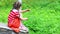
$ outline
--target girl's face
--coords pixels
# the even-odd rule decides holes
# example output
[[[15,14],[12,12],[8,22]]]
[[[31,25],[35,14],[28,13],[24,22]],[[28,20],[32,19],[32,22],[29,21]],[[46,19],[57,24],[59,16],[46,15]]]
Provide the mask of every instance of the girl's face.
[[[21,10],[21,5],[20,8]]]
[[[21,9],[21,5],[19,9],[18,7],[18,10]]]

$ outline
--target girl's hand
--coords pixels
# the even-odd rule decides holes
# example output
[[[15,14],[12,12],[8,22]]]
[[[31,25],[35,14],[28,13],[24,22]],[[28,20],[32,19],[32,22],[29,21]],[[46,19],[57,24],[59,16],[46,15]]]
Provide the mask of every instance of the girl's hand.
[[[21,13],[31,11],[28,9],[24,10],[23,9]]]
[[[31,11],[28,9],[26,9],[26,11]]]

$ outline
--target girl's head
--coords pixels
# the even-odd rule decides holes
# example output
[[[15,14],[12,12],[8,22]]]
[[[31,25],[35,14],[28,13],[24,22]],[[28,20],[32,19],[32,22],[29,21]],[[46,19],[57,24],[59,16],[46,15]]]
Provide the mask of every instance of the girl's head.
[[[21,7],[21,3],[19,2],[15,2],[13,5],[13,9],[19,9]]]

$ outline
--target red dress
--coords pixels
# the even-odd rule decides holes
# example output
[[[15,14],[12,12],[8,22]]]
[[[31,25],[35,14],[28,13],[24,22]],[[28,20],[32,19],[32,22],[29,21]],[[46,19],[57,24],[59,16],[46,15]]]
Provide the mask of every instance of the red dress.
[[[20,22],[20,20],[19,15],[20,17],[19,12],[19,11],[15,9],[16,10],[11,10],[11,11],[8,17],[8,27],[9,27],[15,31],[15,32],[19,32],[20,28],[19,30]]]

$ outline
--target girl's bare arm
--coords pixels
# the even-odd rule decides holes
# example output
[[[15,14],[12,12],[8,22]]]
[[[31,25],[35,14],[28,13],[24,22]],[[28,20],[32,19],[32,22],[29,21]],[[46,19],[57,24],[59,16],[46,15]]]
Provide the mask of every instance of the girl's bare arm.
[[[22,20],[27,20],[29,18],[19,18]]]
[[[31,11],[28,9],[24,10],[22,10],[21,13]]]

